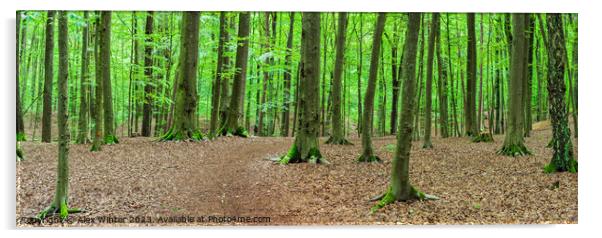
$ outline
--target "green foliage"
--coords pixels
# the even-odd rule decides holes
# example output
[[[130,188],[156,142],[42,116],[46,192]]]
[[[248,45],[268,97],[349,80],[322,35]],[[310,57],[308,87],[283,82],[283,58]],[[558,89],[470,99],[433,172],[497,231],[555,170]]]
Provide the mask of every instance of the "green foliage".
[[[104,138],[104,144],[110,145],[113,144],[118,144],[119,142],[118,138],[114,135],[106,135]]]
[[[25,133],[17,133],[16,136],[16,140],[19,141],[25,141],[27,140],[26,137]]]

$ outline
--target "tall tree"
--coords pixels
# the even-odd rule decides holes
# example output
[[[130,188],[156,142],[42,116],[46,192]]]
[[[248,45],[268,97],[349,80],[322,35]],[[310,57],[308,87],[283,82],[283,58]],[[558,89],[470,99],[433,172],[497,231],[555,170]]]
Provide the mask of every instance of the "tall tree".
[[[81,62],[80,85],[80,102],[79,113],[78,130],[77,143],[80,144],[89,143],[88,131],[88,114],[89,110],[88,105],[88,84],[89,86],[88,77],[88,66],[89,62],[88,55],[88,41],[89,43],[88,36],[88,24],[89,12],[84,10],[84,24],[82,30],[82,43]]]
[[[211,110],[210,129],[210,133],[213,137],[218,131],[219,114],[221,91],[221,82],[224,77],[224,65],[223,67],[224,59],[224,52],[226,40],[227,29],[227,25],[226,12],[221,12],[220,14],[219,33],[219,37],[217,51],[217,57],[215,78],[213,83],[212,92]]]
[[[221,134],[226,135],[230,134],[238,136],[247,137],[248,133],[244,127],[240,125],[241,112],[244,105],[244,91],[246,79],[246,74],[248,58],[249,44],[249,35],[250,13],[246,12],[240,12],[239,17],[238,35],[237,46],[235,68],[234,81],[232,87],[232,95],[231,95],[226,124]]]
[[[337,34],[336,39],[336,53],[334,75],[331,92],[332,102],[331,112],[332,114],[332,136],[325,142],[328,144],[344,144],[342,145],[352,144],[344,137],[343,130],[344,124],[342,119],[341,110],[341,84],[343,73],[344,65],[346,33],[347,29],[347,13],[344,12],[339,13]]]
[[[578,164],[574,157],[572,141],[570,135],[570,129],[568,123],[568,112],[565,100],[566,87],[564,80],[566,63],[565,59],[567,54],[565,46],[565,39],[562,21],[560,14],[547,14],[547,29],[549,34],[548,45],[548,98],[550,105],[549,110],[553,134],[552,147],[554,151],[550,164],[545,166],[544,171],[550,173],[567,171],[572,173],[576,173],[578,169]]]
[[[112,12],[108,11],[101,12],[100,35],[100,51],[99,53],[101,64],[103,91],[103,97],[104,131],[104,144],[112,144],[119,143],[114,130],[114,120],[112,96],[111,73],[111,20]]]
[[[199,35],[199,12],[192,12],[188,11],[183,13],[182,24],[182,31],[180,52],[179,77],[176,82],[177,88],[175,103],[174,121],[173,125],[166,134],[161,137],[161,141],[178,140],[201,140],[202,136],[196,125],[197,91],[197,69],[198,63]]]
[[[67,110],[68,92],[67,93],[68,77],[68,65],[69,61],[68,56],[68,21],[67,12],[61,11],[59,14],[59,33],[58,37],[59,55],[58,95],[57,115],[59,136],[58,141],[58,155],[57,180],[54,200],[49,206],[38,214],[36,218],[43,220],[49,214],[59,214],[61,220],[65,220],[69,213],[75,213],[81,211],[76,208],[69,208],[68,201],[69,167],[68,163],[69,145],[69,130]]]
[[[438,30],[437,37],[436,49],[437,53],[438,83],[439,106],[441,138],[446,138],[449,136],[448,121],[448,103],[447,96],[448,92],[447,79],[448,72],[447,71],[447,60],[441,56],[441,48],[442,40],[440,34],[440,30]]]
[[[94,94],[95,99],[91,105],[94,122],[94,134],[92,146],[90,151],[100,151],[103,141],[103,123],[104,119],[103,114],[103,90],[102,77],[101,62],[99,53],[100,37],[100,14],[98,11],[95,15],[94,31],[94,51],[95,71]]]
[[[402,71],[403,75],[403,94],[401,108],[401,113],[399,123],[399,129],[397,133],[397,142],[395,154],[392,161],[392,165],[391,178],[389,187],[385,193],[375,199],[382,199],[372,208],[372,212],[396,201],[405,201],[417,199],[423,200],[426,199],[436,199],[436,197],[422,193],[412,186],[409,180],[409,166],[410,152],[412,144],[412,120],[414,116],[414,110],[416,83],[415,76],[416,68],[415,64],[416,62],[418,35],[420,31],[420,13],[409,13],[409,19],[406,33],[404,49],[404,57],[403,61],[404,67]]]
[[[20,59],[21,59],[20,55],[19,34],[21,30],[21,16],[22,12],[17,10],[16,31],[16,89],[16,137],[17,141],[25,141],[26,139],[24,129],[24,125],[22,111],[21,101],[20,94],[21,94],[20,89],[20,76],[19,72],[20,68]],[[26,29],[23,31],[26,32]]]
[[[51,142],[51,132],[52,110],[52,106],[53,72],[54,62],[53,64],[54,54],[54,28],[56,11],[47,11],[46,30],[45,48],[44,81],[43,103],[42,124],[42,142]]]
[[[288,153],[280,158],[279,162],[282,164],[307,162],[314,163],[329,163],[320,153],[318,136],[320,131],[319,90],[320,74],[320,13],[312,12],[303,12],[302,21],[302,67],[301,78],[299,88],[299,121],[297,130],[296,130],[294,143]]]
[[[372,146],[372,142],[371,135],[372,137],[374,100],[376,83],[378,72],[378,67],[380,56],[380,50],[386,17],[385,13],[379,13],[375,25],[371,57],[370,68],[368,82],[364,100],[364,105],[362,119],[362,144],[363,152],[357,161],[364,162],[373,162],[382,161],[379,157],[375,155]]]
[[[152,55],[153,51],[153,36],[153,28],[154,12],[148,11],[146,18],[145,34],[144,51],[144,73],[146,80],[144,88],[144,95],[142,127],[142,136],[148,137],[151,136],[152,112],[152,106],[153,100],[152,93],[154,88],[152,82],[153,68],[152,70],[153,63],[153,59]]]
[[[509,110],[508,114],[507,129],[503,147],[497,153],[509,156],[519,156],[531,154],[524,144],[523,132],[524,128],[524,111],[523,107],[524,103],[522,94],[524,93],[523,86],[523,80],[525,80],[525,67],[527,67],[527,55],[528,51],[526,42],[528,31],[528,14],[514,13],[512,16],[512,47],[510,71],[510,77],[508,85]]]
[[[467,68],[466,77],[467,75],[466,90],[465,121],[465,132],[467,136],[476,136],[478,133],[476,118],[476,72],[477,66],[476,46],[475,23],[475,13],[467,13],[467,21],[468,35],[467,39],[468,44],[467,57]]]
[[[425,117],[425,133],[423,139],[423,148],[432,148],[431,136],[432,120],[432,91],[433,65],[435,49],[436,40],[439,30],[439,17],[438,13],[432,13],[431,28],[429,32],[427,62],[426,94]]]
[[[293,98],[291,93],[293,64],[292,63],[292,51],[293,43],[294,29],[295,13],[291,11],[290,15],[289,30],[287,38],[287,42],[285,60],[284,85],[284,106],[282,114],[281,135],[285,137],[289,135],[290,116],[291,104],[293,102]]]

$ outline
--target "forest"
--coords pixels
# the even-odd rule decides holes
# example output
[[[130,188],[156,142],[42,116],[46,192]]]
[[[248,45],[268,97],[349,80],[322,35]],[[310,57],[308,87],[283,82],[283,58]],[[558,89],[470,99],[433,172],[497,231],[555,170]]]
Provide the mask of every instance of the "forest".
[[[165,217],[202,216],[228,217],[225,222],[196,219],[193,224],[372,224],[577,223],[578,60],[578,14],[532,13],[437,13],[258,12],[16,11],[16,78],[17,226],[41,225],[55,217],[63,224],[86,226],[120,225],[115,223],[162,225]]]

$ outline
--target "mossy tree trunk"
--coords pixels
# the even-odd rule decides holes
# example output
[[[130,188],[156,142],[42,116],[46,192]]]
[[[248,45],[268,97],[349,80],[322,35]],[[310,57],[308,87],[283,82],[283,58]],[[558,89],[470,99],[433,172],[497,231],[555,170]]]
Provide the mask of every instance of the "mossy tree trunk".
[[[45,40],[45,49],[44,82],[43,101],[42,124],[42,142],[47,142],[47,143],[51,141],[51,132],[52,110],[52,99],[53,79],[54,71],[53,73],[54,62],[53,64],[54,56],[54,30],[55,20],[56,11],[48,11],[47,14]]]
[[[88,66],[89,62],[88,51],[88,45],[89,39],[88,34],[89,28],[88,26],[89,12],[85,10],[84,15],[84,22],[87,23],[83,25],[82,32],[82,41],[81,64],[80,87],[80,99],[79,114],[77,143],[82,144],[89,143],[89,139],[88,134],[89,131],[88,126],[88,110],[89,112],[88,103],[88,84],[89,86],[88,77]]]
[[[532,127],[532,115],[531,111],[532,109],[531,105],[532,95],[532,72],[533,64],[534,38],[535,22],[533,16],[528,16],[526,20],[527,22],[528,31],[527,38],[525,43],[528,50],[527,53],[527,67],[525,67],[525,79],[523,82],[524,114],[525,119],[524,128],[524,136],[529,138]]]
[[[298,118],[299,122],[295,135],[295,141],[288,153],[279,159],[282,164],[307,162],[314,163],[329,163],[322,156],[319,149],[319,142],[318,138],[320,130],[319,88],[320,78],[320,13],[312,12],[304,12],[302,18],[302,69],[299,88],[299,114]]]
[[[476,118],[476,83],[477,55],[476,46],[475,23],[475,13],[468,13],[467,16],[468,39],[467,60],[467,68],[466,75],[467,79],[466,86],[467,87],[466,92],[465,119],[465,132],[467,136],[476,136],[478,133]]]
[[[201,140],[202,136],[196,125],[197,91],[197,71],[198,63],[199,35],[199,12],[184,12],[182,19],[182,31],[180,52],[179,77],[176,81],[177,87],[175,102],[174,117],[174,122],[172,126],[165,135],[161,137],[161,141],[178,140]]]
[[[548,46],[548,98],[550,105],[549,109],[551,122],[553,131],[552,147],[554,151],[551,161],[543,170],[548,173],[555,172],[569,171],[573,173],[577,172],[577,162],[574,157],[573,152],[573,147],[570,135],[570,129],[568,123],[568,112],[565,100],[566,87],[564,79],[566,50],[565,45],[565,37],[563,31],[563,26],[560,14],[547,14],[547,28],[549,35]]]
[[[385,13],[378,13],[377,22],[376,20],[373,40],[371,58],[369,73],[368,83],[364,99],[364,105],[362,119],[362,145],[363,151],[358,160],[361,162],[371,162],[380,161],[379,157],[375,155],[372,145],[372,138],[373,119],[374,101],[376,82],[378,74],[378,67],[380,56],[380,50],[386,17]]]
[[[100,16],[101,20],[100,27],[100,61],[103,89],[104,137],[104,144],[112,144],[119,143],[115,133],[114,124],[114,119],[112,97],[111,72],[111,21],[112,15],[111,11],[103,11]]]
[[[90,151],[100,151],[103,141],[103,99],[102,71],[100,65],[101,60],[99,55],[100,35],[100,26],[99,28],[100,21],[99,16],[101,15],[97,12],[95,15],[94,31],[95,33],[94,37],[94,48],[95,70],[94,97],[95,97],[93,105],[94,128],[94,132],[93,143]]]
[[[49,207],[38,214],[38,219],[43,219],[49,214],[59,213],[61,220],[67,219],[68,213],[79,212],[79,209],[68,209],[68,194],[69,172],[68,158],[69,148],[69,130],[67,110],[68,92],[67,93],[68,77],[68,18],[66,12],[62,11],[59,14],[59,33],[58,37],[59,51],[59,65],[58,88],[58,102],[57,109],[58,131],[59,135],[58,140],[58,155],[57,180],[54,200]]]
[[[154,87],[151,82],[152,81],[153,69],[152,71],[153,59],[152,54],[153,50],[153,46],[152,42],[154,12],[148,11],[146,17],[145,33],[144,52],[144,73],[146,82],[144,88],[143,110],[142,129],[142,136],[148,137],[151,136],[152,112],[152,104],[153,100],[152,95]]]
[[[227,30],[227,25],[226,12],[220,12],[219,36],[217,52],[217,58],[215,78],[213,84],[212,91],[211,108],[210,131],[211,136],[216,135],[218,130],[219,114],[220,103],[221,93],[221,83],[224,76],[223,66],[224,60],[224,52],[226,40]]]
[[[431,136],[432,118],[432,91],[433,69],[433,65],[435,49],[436,40],[439,29],[439,17],[438,13],[433,13],[432,16],[431,25],[429,33],[428,45],[427,62],[427,69],[425,96],[425,124],[424,128],[425,132],[423,139],[423,148],[432,148]]]
[[[332,136],[327,140],[326,144],[342,144],[344,145],[351,144],[345,137],[343,133],[343,124],[341,112],[341,91],[342,89],[341,84],[344,66],[344,55],[347,26],[347,13],[343,12],[339,13],[337,34],[336,39],[336,53],[334,75],[331,92],[332,105],[331,109],[332,117]]]
[[[527,55],[528,51],[526,42],[528,31],[527,25],[528,21],[528,14],[514,13],[512,16],[512,46],[510,70],[510,77],[508,86],[509,108],[506,134],[503,147],[497,153],[509,156],[519,156],[531,154],[524,144],[524,115],[523,82],[525,75],[527,64]]]
[[[442,58],[441,53],[441,43],[440,30],[437,29],[437,41],[436,45],[437,55],[438,81],[439,108],[440,120],[440,129],[442,138],[446,138],[449,136],[448,121],[448,107],[447,92],[448,88],[447,83],[447,65],[448,63],[446,59]]]
[[[25,141],[26,139],[24,129],[24,124],[23,120],[20,94],[20,76],[19,72],[20,66],[20,58],[21,60],[20,54],[19,35],[21,28],[21,16],[22,12],[17,10],[16,29],[16,86],[16,137],[17,141]]]
[[[247,137],[248,133],[244,127],[239,125],[239,121],[242,115],[241,110],[244,104],[244,91],[245,85],[249,46],[249,29],[250,13],[246,12],[241,12],[239,16],[238,37],[235,67],[234,80],[232,87],[232,95],[231,95],[226,124],[221,134],[226,135],[230,134],[238,136]]]
[[[412,132],[413,128],[412,123],[415,111],[414,111],[416,84],[415,76],[418,35],[420,31],[420,13],[409,13],[409,19],[405,39],[403,63],[404,67],[402,71],[403,75],[403,89],[400,120],[397,135],[397,142],[395,154],[392,161],[392,167],[390,185],[389,189],[385,192],[378,204],[372,208],[372,212],[396,201],[405,201],[417,199],[423,200],[426,199],[435,199],[436,197],[424,194],[415,189],[411,184],[409,180],[409,166],[410,152],[412,144]]]

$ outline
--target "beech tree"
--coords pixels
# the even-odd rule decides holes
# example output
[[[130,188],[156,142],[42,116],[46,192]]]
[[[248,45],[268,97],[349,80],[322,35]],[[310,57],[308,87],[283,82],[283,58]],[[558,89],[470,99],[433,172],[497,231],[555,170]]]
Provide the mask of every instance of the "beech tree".
[[[88,47],[89,40],[88,31],[89,29],[88,24],[89,12],[85,10],[84,15],[84,23],[82,30],[82,44],[81,61],[80,88],[80,103],[79,112],[78,129],[77,144],[84,144],[90,142],[88,135],[88,114],[89,110],[88,105],[88,95],[89,97],[88,88],[88,66],[89,58]]]
[[[52,97],[53,79],[54,71],[53,73],[54,63],[53,64],[54,56],[54,29],[56,11],[48,11],[47,14],[45,39],[44,76],[43,108],[42,119],[42,142],[51,142],[51,132],[52,110]]]
[[[100,50],[99,55],[103,88],[103,98],[104,132],[104,144],[114,144],[119,142],[115,133],[114,124],[113,104],[111,78],[111,21],[112,11],[102,11],[100,17],[100,27],[99,31],[100,35]]]
[[[432,148],[431,136],[432,118],[431,114],[432,112],[432,92],[433,70],[433,65],[435,49],[436,40],[439,29],[439,17],[438,13],[432,13],[431,29],[429,35],[428,43],[427,66],[426,91],[425,92],[426,96],[425,117],[425,131],[423,143],[423,148]]]

